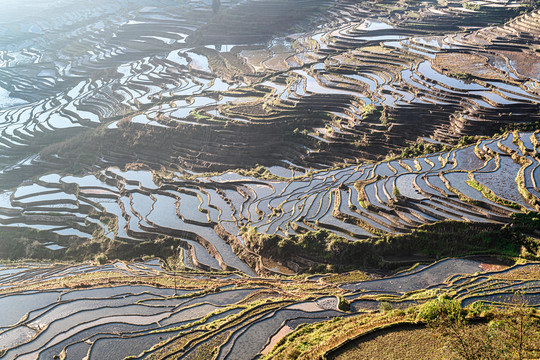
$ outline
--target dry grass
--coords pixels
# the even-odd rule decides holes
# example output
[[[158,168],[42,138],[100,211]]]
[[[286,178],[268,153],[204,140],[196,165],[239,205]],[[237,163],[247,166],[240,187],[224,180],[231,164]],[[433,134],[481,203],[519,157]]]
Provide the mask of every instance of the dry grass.
[[[531,280],[536,280],[540,279],[540,264],[534,264],[524,267],[517,268],[501,274],[494,275],[493,277],[500,279],[515,280],[524,280],[522,281]]]
[[[277,345],[264,359],[318,359],[328,351],[338,346],[348,339],[354,337],[371,330],[394,323],[404,321],[413,321],[416,314],[407,314],[403,312],[390,312],[388,313],[362,314],[348,318],[337,318],[333,320],[309,325],[302,326],[292,333],[279,341]]]
[[[382,360],[400,360],[441,359],[445,358],[444,340],[437,336],[431,328],[424,328],[414,329],[408,328],[383,330],[368,336],[360,341],[356,341],[346,346],[338,356],[328,358],[339,360],[351,359]]]
[[[352,282],[365,281],[371,279],[370,275],[362,271],[353,271],[347,273],[330,275],[324,278],[324,281],[334,284],[338,284]]]
[[[498,80],[509,80],[509,78],[501,71],[489,65],[487,58],[477,54],[455,53],[443,53],[441,54],[437,54],[434,63],[435,66],[447,71],[452,75],[461,74],[469,74],[475,77]]]
[[[508,58],[512,63],[515,69],[522,75],[526,77],[530,77],[537,80],[540,80],[540,55],[532,51],[528,50],[520,51],[502,50],[498,53]]]
[[[11,293],[18,291],[42,291],[61,288],[79,289],[99,287],[130,285],[145,285],[159,287],[173,288],[176,282],[178,289],[210,291],[217,288],[228,286],[239,288],[245,288],[262,287],[278,293],[283,297],[300,299],[304,299],[315,292],[318,296],[343,294],[344,290],[338,289],[337,285],[318,282],[306,281],[302,279],[293,279],[289,282],[282,282],[279,278],[257,279],[202,279],[192,278],[189,274],[177,275],[175,281],[174,276],[165,274],[153,276],[129,276],[116,272],[103,272],[84,273],[57,279],[46,280],[37,282],[28,282],[13,283],[11,288],[0,289],[0,294]]]

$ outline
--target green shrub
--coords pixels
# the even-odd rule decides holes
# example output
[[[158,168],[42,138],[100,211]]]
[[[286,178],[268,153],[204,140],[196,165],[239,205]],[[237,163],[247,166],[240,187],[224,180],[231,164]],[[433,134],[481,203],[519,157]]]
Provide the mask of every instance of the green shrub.
[[[467,135],[460,137],[460,139],[458,141],[458,146],[463,146],[473,144],[477,142],[477,140],[481,137],[479,137],[472,135]]]
[[[377,107],[373,104],[370,104],[362,106],[362,111],[364,116],[368,116],[374,114],[377,109]]]
[[[418,314],[418,318],[429,324],[438,324],[443,322],[447,322],[455,323],[464,321],[466,313],[462,308],[459,302],[455,300],[447,298],[446,296],[441,296],[435,300],[425,303],[421,308]]]
[[[379,303],[379,311],[382,312],[387,312],[393,310],[393,308],[392,304],[388,302],[383,301]]]
[[[350,305],[349,301],[342,296],[341,295],[339,296],[338,297],[339,300],[338,307],[341,311],[350,311]]]
[[[96,255],[94,259],[95,261],[96,262],[101,265],[105,264],[108,260],[108,259],[107,255],[101,253],[97,255]]]
[[[480,5],[476,3],[469,2],[465,2],[462,4],[463,8],[476,11],[480,10]]]

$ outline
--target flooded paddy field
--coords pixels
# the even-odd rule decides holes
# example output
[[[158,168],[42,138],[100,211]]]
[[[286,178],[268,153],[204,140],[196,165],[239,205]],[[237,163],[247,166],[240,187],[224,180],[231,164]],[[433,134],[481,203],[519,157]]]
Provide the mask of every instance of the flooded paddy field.
[[[335,233],[349,241],[373,241],[382,234],[406,234],[419,227],[444,221],[475,223],[487,229],[510,223],[512,214],[538,210],[536,182],[536,133],[515,132],[454,150],[424,157],[320,171],[298,177],[269,180],[229,173],[217,176],[201,176],[190,179],[179,177],[163,177],[159,172],[149,169],[123,171],[116,167],[109,167],[85,176],[67,176],[60,173],[52,173],[38,177],[2,194],[0,228],[6,231],[25,233],[36,237],[36,252],[60,257],[82,249],[97,241],[112,241],[145,249],[148,244],[160,238],[175,238],[187,266],[203,270],[236,271],[252,276],[262,272],[273,273],[256,253],[249,229],[261,234],[283,237],[297,236],[309,230],[323,230]],[[533,140],[526,145],[522,138]]]
[[[210,1],[160,1],[150,6],[138,1],[96,3],[91,11],[74,0],[61,3],[64,16],[30,12],[12,20],[7,15],[2,30],[6,33],[1,50],[0,85],[4,99],[0,111],[2,135],[0,147],[3,187],[17,185],[17,180],[51,169],[75,168],[96,169],[111,163],[122,166],[134,161],[177,168],[180,172],[219,170],[263,164],[319,168],[348,161],[372,159],[413,142],[419,137],[453,143],[462,135],[489,135],[502,125],[518,121],[536,121],[538,114],[538,72],[521,65],[524,61],[537,62],[533,49],[538,33],[538,13],[533,11],[504,24],[513,9],[504,12],[489,2],[479,12],[462,11],[458,2],[443,10],[423,5],[407,8],[415,17],[400,16],[402,9],[337,0],[303,1],[221,1],[218,9],[213,9]],[[160,138],[169,151],[162,153],[155,139]],[[40,6],[54,9],[53,3]],[[435,22],[447,25],[434,28]]]
[[[17,359],[47,359],[66,355],[79,357],[121,359],[127,356],[139,359],[167,358],[171,354],[184,358],[201,356],[207,346],[213,346],[215,358],[255,358],[259,354],[266,354],[282,339],[301,325],[330,323],[337,320],[356,321],[377,312],[383,302],[396,309],[419,306],[432,300],[439,293],[452,292],[464,307],[478,301],[500,307],[513,302],[514,290],[519,289],[529,305],[538,306],[538,263],[514,265],[500,263],[496,258],[446,259],[429,266],[420,266],[410,271],[372,280],[356,281],[340,285],[328,276],[309,279],[259,279],[255,280],[210,276],[197,277],[185,272],[174,274],[163,269],[152,269],[154,262],[122,264],[130,270],[123,269],[120,263],[101,266],[59,266],[25,263],[14,267],[21,275],[10,280],[11,287],[0,289],[0,303],[7,311],[0,324],[1,356]],[[29,276],[32,272],[42,274],[41,282],[32,282]],[[340,305],[344,300],[348,305],[346,309]],[[306,297],[306,290],[314,295]],[[51,276],[55,272],[62,277]]]
[[[329,354],[349,339],[391,324],[407,322],[428,303],[449,298],[464,309],[514,307],[517,293],[526,306],[539,307],[540,207],[540,104],[540,12],[519,1],[427,2],[331,0],[213,0],[96,0],[90,6],[82,0],[45,0],[6,5],[0,16],[0,308],[0,359],[185,359],[318,358]]]
[[[51,173],[3,193],[1,233],[33,238],[31,249],[36,256],[59,258],[79,256],[95,245],[98,253],[92,264],[7,263],[0,268],[0,302],[7,311],[0,322],[1,352],[6,359],[46,359],[58,355],[119,359],[129,355],[140,359],[167,358],[171,353],[183,358],[201,357],[208,345],[216,349],[215,358],[253,358],[272,349],[299,326],[315,326],[337,318],[352,321],[385,308],[402,309],[421,306],[442,294],[449,294],[465,308],[480,303],[497,308],[513,303],[518,290],[529,306],[539,306],[538,263],[516,264],[493,257],[452,258],[428,264],[438,256],[434,253],[415,254],[405,250],[373,251],[379,262],[394,268],[422,260],[424,264],[403,273],[373,272],[286,278],[293,273],[315,268],[317,258],[301,252],[278,257],[256,244],[260,235],[293,241],[319,241],[321,234],[332,239],[336,236],[351,244],[375,244],[383,236],[405,236],[428,225],[437,226],[450,233],[464,224],[466,231],[504,229],[510,222],[517,226],[515,214],[535,214],[538,205],[534,197],[521,196],[512,202],[515,189],[521,194],[536,191],[537,132],[515,132],[435,155],[320,171],[293,178],[264,179],[232,173],[184,178],[179,175],[165,178],[151,169],[121,170],[113,166],[83,177]],[[107,257],[132,259],[147,253],[159,256],[132,261],[107,261]],[[463,247],[471,240],[459,234]],[[495,187],[502,182],[516,185]]]

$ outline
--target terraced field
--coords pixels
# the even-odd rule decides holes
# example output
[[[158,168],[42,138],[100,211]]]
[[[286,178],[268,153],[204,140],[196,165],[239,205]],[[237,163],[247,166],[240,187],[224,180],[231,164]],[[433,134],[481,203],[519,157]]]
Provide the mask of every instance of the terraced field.
[[[452,142],[464,134],[487,135],[506,123],[538,120],[538,73],[537,64],[538,12],[530,12],[503,25],[483,27],[494,22],[503,22],[512,12],[512,7],[501,9],[498,3],[485,3],[479,11],[467,11],[458,2],[439,9],[434,5],[409,6],[393,4],[360,5],[353,1],[319,1],[292,5],[287,1],[222,1],[216,15],[207,1],[186,2],[158,1],[150,7],[138,1],[97,3],[91,11],[77,6],[74,0],[63,3],[63,16],[52,16],[48,23],[29,13],[13,24],[6,12],[4,46],[0,84],[4,88],[2,117],[2,184],[16,186],[21,179],[51,169],[93,169],[136,162],[186,171],[219,170],[263,164],[290,164],[318,168],[353,160],[372,159],[423,137]],[[159,138],[170,148],[164,154],[155,142]],[[294,27],[299,32],[275,35],[281,30]],[[301,12],[291,12],[290,6],[301,8]],[[61,142],[75,136],[67,145]]]
[[[250,281],[228,277],[199,280],[185,273],[178,276],[164,270],[154,261],[139,263],[118,263],[102,266],[50,266],[26,264],[20,268],[4,267],[0,270],[1,293],[0,302],[5,310],[0,327],[1,350],[3,358],[30,359],[70,358],[87,357],[91,359],[120,359],[126,357],[135,359],[196,358],[226,358],[233,359],[252,358],[260,354],[268,354],[281,339],[302,324],[330,324],[342,318],[348,322],[361,322],[368,316],[377,316],[371,309],[377,309],[382,302],[395,308],[415,306],[428,302],[441,293],[452,293],[465,307],[475,302],[499,305],[512,302],[513,291],[520,288],[529,304],[538,305],[538,263],[532,263],[514,266],[494,265],[493,259],[447,259],[427,267],[381,279],[349,283],[340,287],[326,281],[328,277],[288,281],[262,279]],[[338,309],[339,297],[345,298],[351,307],[351,312]],[[360,334],[374,324],[370,323],[354,330]],[[326,338],[322,345],[318,351],[328,349]],[[279,345],[273,352],[279,357]],[[343,347],[338,343],[333,352]],[[172,288],[173,277],[176,285]]]
[[[119,263],[103,266],[37,266],[28,264],[21,268],[3,267],[1,271],[2,291],[1,302],[5,312],[0,325],[1,351],[4,358],[38,358],[49,359],[59,355],[64,358],[85,357],[100,359],[116,359],[132,356],[136,358],[162,358],[176,353],[188,358],[200,356],[200,351],[207,351],[210,339],[219,358],[252,358],[264,348],[268,339],[284,324],[293,328],[302,323],[308,323],[345,315],[337,307],[337,301],[331,299],[321,304],[313,300],[302,300],[299,296],[300,283],[291,283],[288,290],[275,288],[280,282],[243,283],[233,277],[212,280],[217,287],[207,287],[208,281],[178,276],[178,288],[171,287],[172,274],[161,269],[159,262],[150,261],[143,263]],[[322,293],[329,292],[328,286],[313,283],[308,286]],[[101,285],[89,288],[85,284],[98,281]]]
[[[370,3],[351,0],[153,0],[98,0],[89,5],[78,0],[30,1],[4,8],[0,17],[0,270],[0,358],[11,359],[217,359],[346,357],[350,349],[387,326],[425,328],[422,306],[449,298],[472,314],[478,307],[511,308],[517,291],[528,306],[538,307],[538,260],[540,256],[540,66],[540,13],[530,1],[415,2],[384,0]]]
[[[261,234],[287,237],[324,229],[352,242],[365,241],[389,234],[405,234],[424,225],[447,221],[463,221],[486,229],[499,227],[511,221],[510,214],[538,210],[537,166],[538,133],[514,132],[449,151],[411,159],[392,160],[370,165],[356,165],[330,170],[325,170],[290,179],[264,180],[229,172],[222,175],[197,177],[190,180],[183,179],[179,174],[166,178],[154,171],[144,169],[123,171],[114,166],[85,176],[72,176],[52,173],[38,177],[2,194],[0,225],[7,231],[22,231],[43,241],[39,253],[70,255],[98,241],[114,241],[122,248],[166,237],[178,239],[187,266],[204,270],[238,271],[254,277],[255,272],[268,274],[278,270],[265,265],[260,256],[252,252],[253,244],[244,229],[250,228]],[[128,252],[127,257],[145,255]],[[272,169],[284,173],[286,169]]]

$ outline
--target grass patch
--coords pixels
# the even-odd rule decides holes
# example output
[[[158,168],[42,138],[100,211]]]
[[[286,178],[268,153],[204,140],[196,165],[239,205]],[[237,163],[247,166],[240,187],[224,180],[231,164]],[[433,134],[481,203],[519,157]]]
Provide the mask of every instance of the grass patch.
[[[326,282],[335,284],[339,284],[351,282],[356,282],[368,280],[370,279],[370,276],[365,272],[357,270],[358,271],[354,271],[341,274],[335,274],[325,277],[324,280]]]
[[[407,360],[430,359],[442,359],[444,355],[445,350],[443,349],[444,343],[440,338],[435,337],[432,330],[428,328],[415,328],[411,326],[402,328],[382,330],[357,342],[352,343],[334,357],[329,357],[329,359],[344,360],[348,359],[367,360]]]

